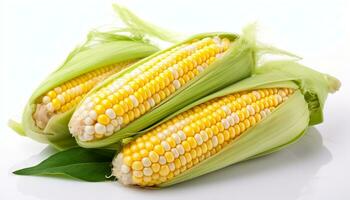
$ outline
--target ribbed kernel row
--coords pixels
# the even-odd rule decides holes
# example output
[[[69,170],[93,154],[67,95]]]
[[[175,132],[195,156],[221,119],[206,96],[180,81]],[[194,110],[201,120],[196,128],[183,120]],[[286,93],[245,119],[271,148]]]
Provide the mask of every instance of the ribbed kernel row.
[[[169,180],[194,166],[218,152],[233,140],[267,116],[279,105],[287,99],[294,92],[293,89],[281,88],[274,88],[272,89],[264,89],[246,92],[241,92],[215,99],[197,106],[179,115],[157,127],[125,146],[122,151],[113,162],[113,173],[123,184],[133,184],[143,186],[152,186],[157,185]]]
[[[59,86],[49,91],[39,99],[36,107],[36,111],[33,116],[37,126],[43,129],[46,125],[48,120],[55,114],[59,113],[63,113],[69,110],[78,104],[85,95],[87,93],[98,83],[111,75],[120,71],[131,64],[133,62],[124,62],[100,68],[90,72],[86,73],[66,82]]]
[[[70,130],[73,135],[77,136],[80,141],[90,141],[110,136],[115,132],[124,127],[150,110],[194,78],[223,54],[230,47],[230,40],[225,38],[213,37],[206,37],[206,38],[181,45],[159,55],[138,67],[131,72],[122,76],[101,89],[87,98],[80,108],[76,111],[72,118],[70,125]]]

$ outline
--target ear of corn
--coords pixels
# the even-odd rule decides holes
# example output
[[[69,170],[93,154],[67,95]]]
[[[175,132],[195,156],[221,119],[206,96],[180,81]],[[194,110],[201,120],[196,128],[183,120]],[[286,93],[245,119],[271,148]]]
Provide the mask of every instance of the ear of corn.
[[[190,103],[217,90],[246,77],[252,73],[255,63],[255,48],[252,30],[247,30],[242,36],[226,33],[207,33],[194,36],[170,48],[155,54],[132,66],[123,72],[109,78],[98,87],[94,88],[80,105],[73,115],[69,125],[72,133],[76,138],[79,145],[88,148],[104,147],[111,145],[144,129]],[[112,95],[109,99],[108,95]]]
[[[152,54],[159,50],[156,46],[150,44],[149,40],[158,39],[162,41],[176,42],[181,36],[143,20],[127,9],[115,4],[113,6],[121,21],[127,26],[124,28],[110,28],[106,31],[94,30],[89,33],[84,44],[74,49],[67,57],[64,63],[59,67],[44,81],[33,94],[26,107],[23,116],[22,124],[16,122],[12,120],[9,121],[9,126],[19,134],[28,136],[38,141],[42,142],[49,143],[59,149],[66,148],[76,145],[75,140],[71,137],[67,128],[67,124],[76,106],[86,93],[90,91],[94,86],[111,75],[125,69],[128,65]]]
[[[77,144],[71,137],[67,125],[70,118],[75,107],[86,93],[90,90],[98,83],[109,76],[122,70],[132,63],[150,55],[158,51],[157,47],[141,40],[115,31],[103,32],[94,31],[89,35],[87,43],[73,51],[68,57],[64,64],[46,78],[34,92],[25,108],[22,120],[22,124],[25,135],[40,142],[49,143],[58,148],[66,148]]]
[[[283,148],[299,139],[307,131],[307,126],[322,123],[322,110],[328,93],[336,91],[340,86],[340,82],[333,77],[311,70],[292,61],[281,62],[271,62],[258,69],[256,75],[239,82],[208,96],[185,107],[149,129],[126,145],[113,161],[113,173],[122,183],[143,186],[150,186],[165,187],[194,178],[244,160],[268,154]]]

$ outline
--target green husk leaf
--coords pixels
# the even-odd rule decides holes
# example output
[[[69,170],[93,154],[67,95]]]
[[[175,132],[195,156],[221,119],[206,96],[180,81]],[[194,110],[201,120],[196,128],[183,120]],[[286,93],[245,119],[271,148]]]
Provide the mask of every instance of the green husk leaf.
[[[289,76],[294,76],[300,87],[304,95],[305,99],[308,103],[309,109],[311,113],[310,116],[310,125],[320,124],[323,120],[323,109],[328,93],[332,93],[336,91],[340,88],[341,82],[335,78],[329,75],[318,72],[306,67],[304,67],[299,64],[295,62],[281,61],[275,61],[266,64],[259,69],[258,73],[262,73],[278,71],[286,74]]]
[[[214,98],[241,91],[263,88],[288,87],[298,90],[285,102],[274,110],[271,115],[260,122],[255,126],[249,129],[220,152],[167,182],[163,183],[158,187],[165,187],[194,178],[241,161],[265,155],[282,149],[300,139],[305,133],[309,125],[313,125],[321,122],[322,110],[328,92],[333,92],[340,88],[340,82],[335,78],[310,69],[292,61],[277,61],[267,63],[257,70],[256,75],[241,81],[191,104],[168,117],[164,121],[174,116],[199,104]]]
[[[19,175],[31,175],[52,176],[56,176],[61,177],[78,179],[91,182],[94,182],[111,180],[109,176],[111,173],[110,165],[111,167],[111,162],[115,153],[115,150],[97,149],[85,149],[77,147],[67,150],[59,152],[51,156],[35,166],[14,171],[13,173]]]
[[[276,47],[269,45],[261,43],[259,43],[257,44],[259,60],[263,60],[263,56],[267,55],[269,56],[273,55],[280,56],[285,56],[289,58],[294,61],[297,61],[302,59],[303,58],[295,54],[282,49],[280,49]]]
[[[183,37],[182,35],[173,31],[170,31],[145,21],[140,18],[134,14],[129,10],[128,9],[117,4],[113,4],[113,7],[115,11],[127,26],[132,28],[134,30],[160,39],[164,41],[167,41],[173,43],[177,43],[181,41]]]
[[[78,145],[87,148],[105,147],[120,141],[125,138],[132,136],[144,129],[158,122],[170,114],[175,112],[196,100],[210,94],[211,93],[249,76],[253,73],[255,64],[255,41],[252,32],[254,29],[248,28],[241,37],[234,34],[226,33],[207,33],[196,35],[172,47],[171,48],[194,39],[194,38],[198,39],[210,36],[219,36],[226,37],[234,41],[230,48],[222,58],[213,63],[210,67],[187,84],[182,88],[171,95],[160,104],[147,113],[131,123],[111,136],[100,140],[85,142],[77,140]],[[90,93],[93,93],[100,88],[124,74],[129,72],[145,62],[169,49],[157,53],[132,66],[123,72],[109,78],[102,83],[99,87],[95,87]]]

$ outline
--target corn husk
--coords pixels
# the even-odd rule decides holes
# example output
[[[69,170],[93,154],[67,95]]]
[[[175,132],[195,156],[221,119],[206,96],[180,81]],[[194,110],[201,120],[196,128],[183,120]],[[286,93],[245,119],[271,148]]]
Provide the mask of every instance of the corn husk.
[[[248,26],[243,32],[241,36],[235,34],[215,32],[216,33],[204,33],[193,36],[182,42],[175,45],[168,49],[159,52],[133,65],[126,70],[111,77],[105,80],[99,87],[95,87],[85,98],[86,98],[97,90],[125,74],[128,73],[154,57],[177,46],[195,39],[201,39],[207,37],[215,37],[213,36],[225,37],[233,41],[231,46],[223,56],[212,64],[203,72],[183,87],[168,97],[160,104],[151,109],[150,111],[110,136],[99,140],[85,142],[77,139],[77,143],[81,146],[87,148],[98,148],[102,147],[107,148],[113,148],[113,145],[125,138],[130,137],[136,134],[140,131],[158,122],[164,118],[198,99],[238,81],[248,77],[254,72],[256,58],[255,55],[256,50],[255,41],[255,26]]]
[[[337,79],[329,75],[317,72],[292,61],[277,61],[273,62],[269,62],[257,70],[255,75],[239,82],[186,106],[163,120],[159,123],[147,130],[138,134],[140,135],[145,132],[180,113],[209,100],[237,92],[265,88],[287,87],[296,89],[296,92],[285,102],[278,107],[266,118],[253,127],[249,129],[229,144],[218,153],[166,182],[158,186],[161,187],[167,187],[214,171],[233,164],[239,162],[268,154],[282,149],[298,140],[306,133],[309,126],[321,123],[323,120],[323,109],[325,101],[329,92],[334,92],[339,89],[340,83]]]

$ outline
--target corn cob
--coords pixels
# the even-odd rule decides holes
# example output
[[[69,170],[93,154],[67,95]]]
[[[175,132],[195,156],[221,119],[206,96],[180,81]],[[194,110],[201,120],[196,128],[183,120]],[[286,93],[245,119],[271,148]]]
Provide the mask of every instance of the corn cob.
[[[69,133],[67,124],[76,106],[80,101],[93,87],[106,78],[123,70],[133,63],[156,52],[158,48],[137,38],[113,32],[101,32],[93,31],[93,36],[89,35],[88,44],[78,48],[69,55],[65,63],[50,75],[38,88],[33,94],[28,103],[23,114],[22,125],[26,135],[40,142],[49,143],[58,148],[67,148],[77,144]]]
[[[123,147],[122,151],[113,159],[113,175],[117,177],[120,182],[127,185],[150,186],[162,187],[181,182],[243,160],[273,152],[300,138],[304,133],[308,125],[316,124],[322,122],[322,109],[328,92],[338,90],[340,82],[331,76],[316,72],[292,62],[277,62],[267,64],[259,70],[257,76],[246,79],[205,98],[181,110],[162,123],[152,128]],[[303,84],[298,83],[301,79]]]
[[[209,93],[209,92],[245,77],[250,74],[254,60],[253,46],[250,46],[244,37],[238,40],[236,35],[228,34],[212,33],[214,34],[204,34],[196,36],[146,59],[145,61],[132,66],[127,73],[120,74],[105,81],[100,88],[95,88],[74,113],[69,124],[70,131],[76,138],[79,145],[85,147],[100,147],[110,145],[131,134],[144,128],[161,119],[169,113],[175,111],[177,106],[184,106],[194,99]],[[206,85],[207,81],[225,73],[230,75],[230,77],[222,80],[214,86],[209,88],[204,91],[202,85]],[[188,87],[197,92],[189,96],[181,95],[186,92]],[[233,70],[237,70],[238,66],[242,67],[243,73],[235,75]],[[237,60],[238,54],[245,63],[242,65],[237,65]],[[193,88],[196,83],[199,89]],[[165,112],[160,115],[157,111]]]
[[[42,129],[44,129],[51,117],[57,114],[64,113],[68,111],[74,107],[83,97],[86,94],[99,82],[111,75],[118,72],[128,66],[130,62],[127,62],[118,64],[100,68],[82,75],[66,82],[64,84],[60,85],[49,91],[41,98],[39,98],[39,101],[36,105],[36,110],[33,116],[36,126]]]

